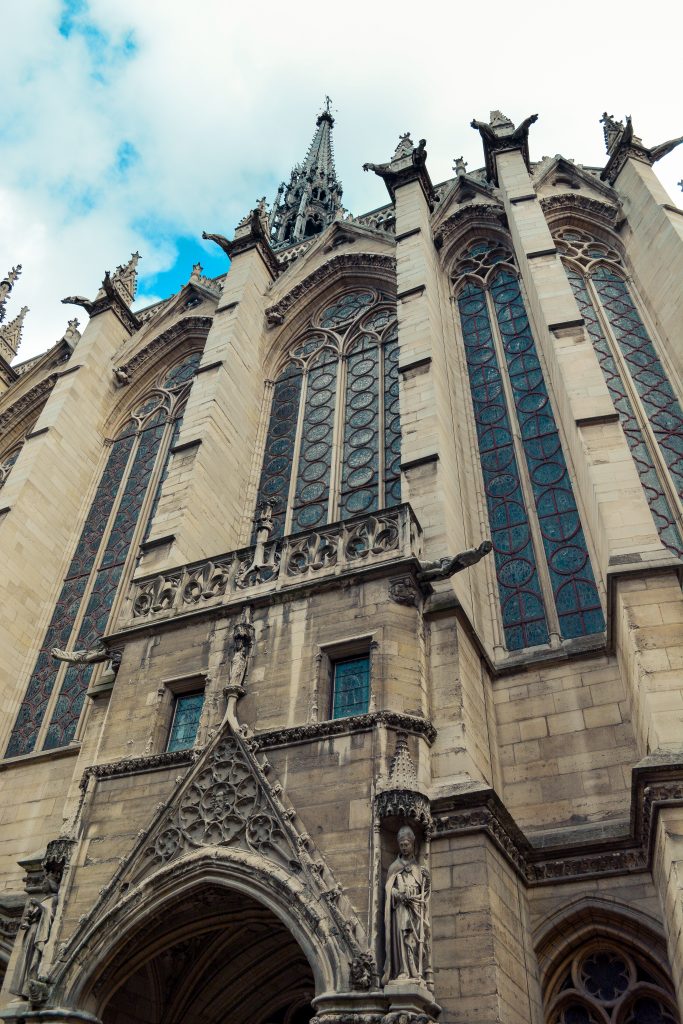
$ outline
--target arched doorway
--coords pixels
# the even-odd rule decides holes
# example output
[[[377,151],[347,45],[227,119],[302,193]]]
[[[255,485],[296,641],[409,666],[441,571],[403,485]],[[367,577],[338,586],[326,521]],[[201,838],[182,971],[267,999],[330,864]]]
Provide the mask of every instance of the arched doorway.
[[[315,990],[313,971],[300,946],[280,918],[262,903],[243,892],[208,883],[187,892],[154,921],[131,931],[125,945],[94,986],[99,1002],[98,1015],[104,1024],[241,1024],[307,1024],[313,1014],[311,1003]]]

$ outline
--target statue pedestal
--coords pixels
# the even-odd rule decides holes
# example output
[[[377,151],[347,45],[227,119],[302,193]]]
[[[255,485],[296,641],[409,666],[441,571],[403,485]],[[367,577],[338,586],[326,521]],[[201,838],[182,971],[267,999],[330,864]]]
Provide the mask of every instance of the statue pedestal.
[[[395,979],[384,985],[384,994],[389,1003],[390,1013],[400,1012],[437,1017],[441,1009],[434,999],[433,995],[424,983],[416,979]]]
[[[101,1024],[100,1019],[84,1011],[72,1010],[67,1008],[31,1009],[28,1002],[22,1000],[11,1003],[0,1012],[0,1022],[7,1024],[40,1024],[81,1024]]]

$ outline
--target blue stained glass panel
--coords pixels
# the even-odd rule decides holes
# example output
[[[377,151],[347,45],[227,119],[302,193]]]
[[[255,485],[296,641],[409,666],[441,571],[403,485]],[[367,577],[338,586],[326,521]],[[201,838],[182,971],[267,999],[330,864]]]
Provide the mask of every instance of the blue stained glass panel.
[[[119,437],[113,444],[79,539],[75,554],[71,563],[29,682],[6,753],[8,757],[28,753],[33,749],[60,666],[50,655],[52,647],[67,648],[79,606],[107,524],[113,501],[119,487],[135,439],[129,423]]]
[[[174,420],[168,451],[167,451],[161,476],[157,485],[151,508],[148,516],[147,523],[143,539],[143,543],[148,540],[152,526],[159,504],[164,483],[167,478],[173,456],[173,448],[178,442],[183,420],[182,414]]]
[[[52,658],[50,652],[53,647],[63,648],[67,647],[75,618],[78,612],[87,582],[87,575],[68,580],[64,583],[39,653],[4,756],[12,757],[30,753],[33,749],[50,699],[60,664]]]
[[[67,573],[67,578],[90,573],[100,546],[111,508],[119,487],[135,438],[132,432],[114,442],[102,476],[86,519],[76,551]]]
[[[330,478],[335,409],[337,393],[337,374],[338,360],[331,351],[323,350],[308,373],[304,413],[304,425],[297,471],[297,479],[292,524],[294,532],[325,524],[328,518]],[[320,485],[318,497],[311,499],[307,488],[314,483]],[[311,424],[319,428],[313,439],[308,431]]]
[[[653,344],[633,302],[626,282],[608,267],[602,265],[592,270],[591,275],[651,426],[678,494],[683,499],[683,411]]]
[[[139,435],[139,441],[131,469],[107,543],[102,563],[103,567],[119,564],[126,559],[149,481],[156,460],[160,441],[165,429],[165,422],[146,427]]]
[[[202,352],[194,352],[170,371],[165,378],[163,385],[167,390],[173,390],[180,387],[185,384],[193,378],[200,363],[202,355]]]
[[[676,526],[672,509],[664,492],[649,449],[641,430],[632,405],[582,276],[570,267],[565,267],[566,272],[596,352],[610,395],[617,411],[658,531],[663,543],[679,557],[683,557],[683,541]]]
[[[604,628],[604,618],[551,404],[541,369],[517,278],[508,270],[501,270],[492,283],[491,290],[502,340],[522,439],[562,635],[569,638],[601,632]]]
[[[385,494],[384,507],[390,507],[401,503],[401,431],[400,420],[398,364],[399,351],[396,327],[384,345],[384,441],[385,479],[384,484]]]
[[[204,692],[194,694],[176,696],[173,721],[167,747],[167,751],[174,751],[188,749],[194,745],[201,716],[204,700]]]
[[[107,542],[102,562],[75,645],[76,649],[90,649],[105,631],[118,586],[158,453],[160,442],[165,430],[165,422],[158,422],[141,431],[128,478]],[[64,745],[71,741],[75,732],[92,671],[92,665],[74,665],[66,673],[48,731],[45,750]]]
[[[322,314],[320,320],[321,326],[325,328],[338,328],[347,323],[372,304],[374,300],[373,292],[356,292],[347,295],[327,308]]]
[[[365,337],[348,358],[347,364],[341,493],[340,500],[340,518],[345,519],[357,514],[376,510],[378,506],[379,490],[379,349],[375,340]]]
[[[273,528],[270,535],[273,540],[283,536],[292,468],[302,382],[302,369],[291,365],[281,372],[274,386],[269,426],[257,499],[257,508],[267,498],[274,499],[276,503],[273,513]],[[314,441],[326,436],[326,427],[321,427],[322,432],[314,436]],[[252,542],[256,541],[254,532]]]
[[[500,369],[494,345],[484,290],[468,282],[459,295],[458,299],[480,454],[506,642],[509,651],[549,642],[549,634],[528,519],[525,507]]]
[[[94,666],[87,664],[70,665],[65,675],[48,730],[44,750],[66,745],[72,740],[76,729],[92,672]],[[92,648],[100,636],[105,632],[112,605],[123,570],[122,564],[99,571],[97,576],[74,647],[79,650]]]
[[[333,702],[332,717],[336,719],[368,712],[370,689],[370,661],[368,656],[364,656],[335,662],[333,676]]]

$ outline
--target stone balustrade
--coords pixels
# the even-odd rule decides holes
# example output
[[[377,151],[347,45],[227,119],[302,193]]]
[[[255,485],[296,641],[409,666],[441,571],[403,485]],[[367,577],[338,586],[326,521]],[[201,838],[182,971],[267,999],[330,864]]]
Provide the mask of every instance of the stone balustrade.
[[[421,529],[409,505],[402,505],[373,514],[360,516],[319,529],[302,532],[272,541],[259,541],[253,546],[215,558],[183,566],[165,573],[141,578],[133,582],[125,619],[135,626],[142,621],[169,618],[201,608],[227,604],[246,596],[260,596],[314,580],[339,576],[347,572],[410,558],[419,558],[421,554]]]

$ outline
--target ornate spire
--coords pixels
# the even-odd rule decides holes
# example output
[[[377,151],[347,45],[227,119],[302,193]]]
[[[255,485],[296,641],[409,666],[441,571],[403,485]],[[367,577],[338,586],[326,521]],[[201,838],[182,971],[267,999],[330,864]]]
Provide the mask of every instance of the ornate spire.
[[[415,766],[408,747],[406,734],[398,733],[396,740],[395,750],[390,766],[389,787],[397,789],[413,789],[417,787],[417,778]]]
[[[21,335],[24,319],[28,311],[28,307],[24,306],[16,318],[7,324],[0,326],[0,356],[4,357],[9,364],[16,356],[21,342]]]
[[[5,319],[5,308],[6,300],[13,286],[20,274],[22,269],[21,265],[16,265],[0,283],[0,323]]]
[[[279,187],[270,220],[271,243],[276,248],[287,246],[318,234],[333,221],[341,207],[342,187],[336,176],[333,153],[331,131],[335,121],[330,111],[330,99],[326,96],[325,107],[316,120],[316,130],[303,163],[294,167],[291,173],[289,184],[283,182]]]
[[[138,251],[131,255],[129,262],[124,266],[118,266],[111,279],[114,286],[128,304],[132,303],[135,297],[137,286],[137,272],[136,267],[141,257]]]

